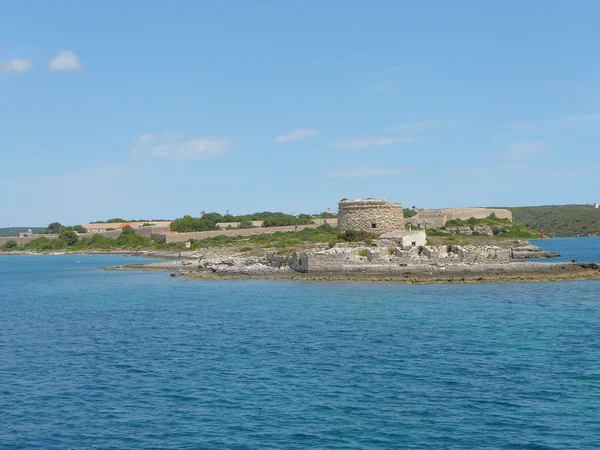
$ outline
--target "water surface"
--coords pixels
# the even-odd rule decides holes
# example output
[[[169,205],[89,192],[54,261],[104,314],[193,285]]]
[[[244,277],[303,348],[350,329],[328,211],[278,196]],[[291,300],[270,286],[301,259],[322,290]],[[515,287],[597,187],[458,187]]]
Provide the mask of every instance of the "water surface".
[[[96,266],[124,263],[123,256],[38,256],[34,257],[0,257],[0,448],[363,448],[600,448],[600,282],[596,280],[550,283],[447,285],[406,285],[391,283],[309,283],[274,281],[202,281],[171,278],[164,273],[98,271]]]

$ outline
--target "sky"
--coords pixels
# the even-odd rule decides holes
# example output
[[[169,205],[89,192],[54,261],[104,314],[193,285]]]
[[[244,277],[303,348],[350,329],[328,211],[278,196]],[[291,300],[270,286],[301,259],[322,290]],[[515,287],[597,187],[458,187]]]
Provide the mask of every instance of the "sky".
[[[596,1],[329,1],[172,1],[41,2],[24,0],[0,5],[0,226],[43,226],[54,221],[72,225],[116,217],[128,219],[170,219],[204,211],[241,214],[264,210],[315,213],[334,209],[341,198],[376,197],[424,208],[592,203],[600,200],[600,4]]]

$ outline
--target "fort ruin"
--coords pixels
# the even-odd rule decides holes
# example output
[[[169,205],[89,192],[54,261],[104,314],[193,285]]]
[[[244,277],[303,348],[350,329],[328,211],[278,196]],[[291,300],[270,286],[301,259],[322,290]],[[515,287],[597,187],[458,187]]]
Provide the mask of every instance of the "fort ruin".
[[[350,230],[363,231],[371,233],[380,234],[387,233],[400,230],[404,230],[404,221],[403,208],[401,204],[389,202],[381,198],[364,198],[360,199],[344,199],[339,202],[338,207],[338,232],[344,232]]]

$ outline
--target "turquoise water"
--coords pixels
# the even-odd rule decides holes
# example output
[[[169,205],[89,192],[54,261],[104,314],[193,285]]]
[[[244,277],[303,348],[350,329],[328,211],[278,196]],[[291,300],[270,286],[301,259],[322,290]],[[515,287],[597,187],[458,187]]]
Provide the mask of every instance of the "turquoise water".
[[[529,241],[533,244],[543,248],[543,250],[561,253],[561,257],[545,260],[549,262],[570,261],[574,258],[578,261],[585,262],[600,262],[600,236],[592,237],[566,238],[555,238],[543,240],[535,240]]]
[[[245,281],[209,282],[172,278],[168,274],[100,271],[97,266],[123,263],[122,256],[49,256],[41,257],[0,257],[0,448],[205,448],[209,449],[310,448],[565,448],[600,449],[600,280],[552,283],[449,285],[424,285]]]

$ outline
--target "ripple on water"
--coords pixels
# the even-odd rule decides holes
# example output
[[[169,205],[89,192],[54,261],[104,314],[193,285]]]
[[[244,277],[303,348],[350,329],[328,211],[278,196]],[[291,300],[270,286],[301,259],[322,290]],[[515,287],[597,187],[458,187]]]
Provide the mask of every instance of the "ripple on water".
[[[77,448],[449,448],[600,448],[600,345],[600,307],[596,280],[558,283],[415,286],[373,284],[257,282],[189,282],[160,274],[103,272],[94,269],[115,260],[108,256],[83,257],[74,275],[69,257],[0,259],[0,447]]]

